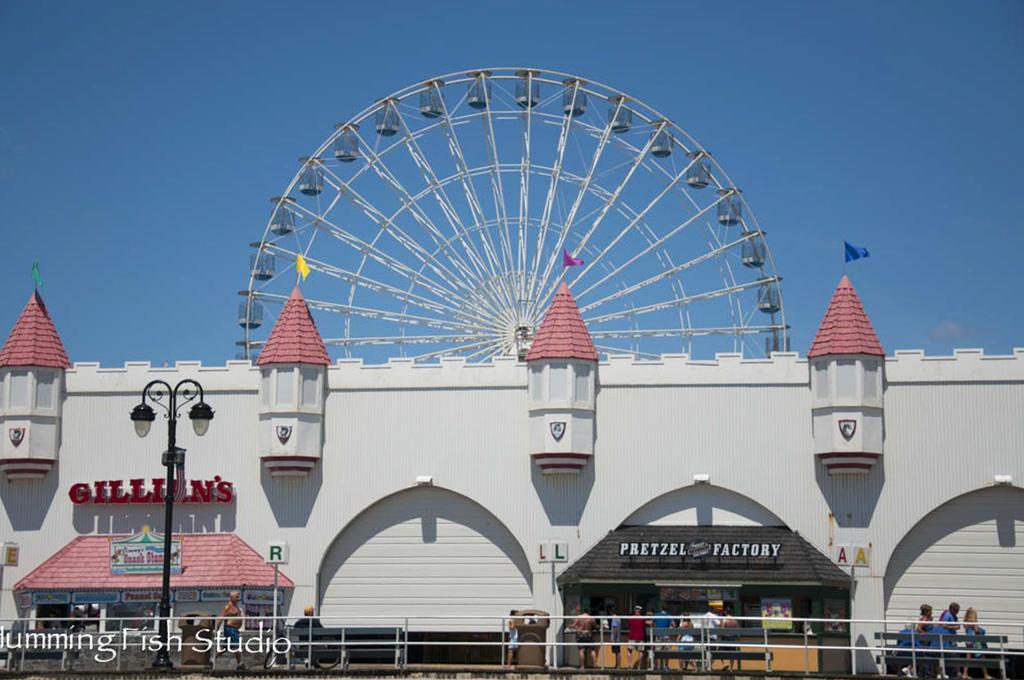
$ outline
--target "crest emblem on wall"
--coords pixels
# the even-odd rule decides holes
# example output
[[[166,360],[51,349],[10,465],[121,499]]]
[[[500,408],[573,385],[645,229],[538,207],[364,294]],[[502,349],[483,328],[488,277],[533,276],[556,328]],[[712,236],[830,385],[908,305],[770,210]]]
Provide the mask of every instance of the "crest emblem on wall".
[[[24,439],[25,433],[25,427],[13,427],[9,429],[9,438],[14,447],[18,447]]]
[[[550,423],[550,431],[552,435],[556,442],[560,441],[563,436],[565,432],[566,427],[566,423],[562,421],[559,421]]]
[[[280,425],[276,427],[276,431],[277,437],[282,445],[286,444],[290,438],[293,430],[293,426],[282,426]]]
[[[840,433],[846,441],[850,441],[856,431],[857,424],[856,420],[848,419],[843,419],[838,421],[838,425]]]

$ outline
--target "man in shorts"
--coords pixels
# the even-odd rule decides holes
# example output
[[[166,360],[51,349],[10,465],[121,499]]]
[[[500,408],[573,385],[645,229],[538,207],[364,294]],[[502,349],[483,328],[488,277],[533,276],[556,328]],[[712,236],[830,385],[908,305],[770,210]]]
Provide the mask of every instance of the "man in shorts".
[[[216,652],[213,663],[214,667],[218,658],[227,651],[233,651],[236,659],[237,669],[242,671],[246,668],[241,659],[241,642],[240,629],[242,625],[242,613],[238,605],[241,594],[237,591],[232,591],[229,595],[229,600],[223,608],[218,619],[218,624],[223,623],[224,633],[227,643],[225,648]]]
[[[649,621],[643,617],[643,610],[640,605],[636,605],[633,610],[633,615],[628,622],[628,628],[627,649],[631,655],[634,652],[638,653],[636,661],[630,665],[634,669],[641,669],[644,659],[644,652],[646,648],[646,629]]]
[[[580,668],[594,667],[596,664],[596,651],[593,645],[593,634],[597,623],[595,618],[591,614],[589,610],[585,609],[572,621],[571,627],[576,633],[576,639],[578,648]]]

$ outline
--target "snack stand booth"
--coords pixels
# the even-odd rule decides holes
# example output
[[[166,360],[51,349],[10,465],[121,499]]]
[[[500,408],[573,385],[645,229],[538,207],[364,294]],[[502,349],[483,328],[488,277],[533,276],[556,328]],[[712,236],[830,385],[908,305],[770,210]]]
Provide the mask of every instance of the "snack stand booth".
[[[811,671],[849,672],[849,652],[804,652],[805,631],[796,624],[763,617],[846,618],[849,611],[849,576],[803,538],[785,527],[743,526],[624,526],[610,532],[558,577],[567,613],[578,609],[603,617],[614,611],[620,616],[630,615],[638,605],[646,616],[664,610],[674,619],[689,618],[698,629],[712,605],[721,606],[724,616],[736,617],[738,626],[770,629],[769,644],[792,645],[799,648],[771,647],[774,670],[804,670],[807,665]],[[807,633],[810,644],[849,645],[849,632],[839,623],[813,625]],[[599,662],[607,667],[617,665],[608,645],[602,645]],[[764,670],[763,662],[743,661],[743,670]],[[606,633],[594,640],[608,640]]]

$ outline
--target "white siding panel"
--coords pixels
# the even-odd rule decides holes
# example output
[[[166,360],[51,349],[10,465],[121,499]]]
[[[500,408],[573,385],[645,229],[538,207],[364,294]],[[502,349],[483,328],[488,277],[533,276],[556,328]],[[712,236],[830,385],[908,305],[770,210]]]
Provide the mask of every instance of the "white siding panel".
[[[720,487],[700,485],[688,487],[660,496],[633,513],[622,524],[629,525],[748,526],[783,526],[783,522],[769,511],[750,499]]]
[[[401,617],[459,615],[502,616],[512,609],[528,607],[533,601],[529,563],[512,534],[493,515],[463,496],[436,488],[417,488],[395,494],[368,509],[347,526],[328,552],[323,568],[325,587],[321,614],[327,618],[366,615]],[[437,620],[416,625],[414,629],[451,630],[500,629],[500,621]]]
[[[894,552],[886,577],[887,617],[916,618],[920,604],[931,604],[937,615],[952,601],[958,601],[963,611],[972,606],[979,610],[979,618],[989,633],[1010,633],[1012,644],[1019,645],[1021,641],[1020,625],[1004,629],[984,621],[1024,621],[1024,491],[1012,488],[991,488],[962,496],[947,503],[928,515],[907,535]]]

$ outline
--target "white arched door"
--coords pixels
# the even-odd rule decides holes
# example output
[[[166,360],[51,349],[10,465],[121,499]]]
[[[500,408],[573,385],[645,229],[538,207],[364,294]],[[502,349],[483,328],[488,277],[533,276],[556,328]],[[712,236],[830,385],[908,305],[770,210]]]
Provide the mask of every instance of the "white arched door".
[[[385,616],[396,618],[392,621],[365,622],[361,625],[397,625],[406,616],[446,617],[467,615],[493,617],[506,616],[510,610],[532,607],[532,578],[527,557],[509,530],[482,506],[463,496],[440,488],[412,488],[381,500],[356,517],[339,535],[324,557],[321,573],[322,592],[321,611],[324,617]],[[501,630],[500,618],[483,621],[440,619],[416,622],[417,630]]]
[[[916,619],[921,604],[928,603],[934,608],[936,617],[953,600],[961,605],[961,618],[968,607],[978,608],[980,621],[1024,621],[1024,491],[1016,488],[994,487],[963,495],[944,504],[923,518],[901,541],[890,560],[885,577],[886,618]],[[1021,644],[1021,623],[1014,628],[1000,630],[988,629],[990,633],[1009,633],[1013,644]]]

